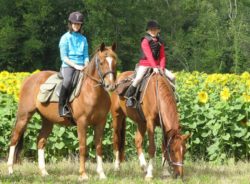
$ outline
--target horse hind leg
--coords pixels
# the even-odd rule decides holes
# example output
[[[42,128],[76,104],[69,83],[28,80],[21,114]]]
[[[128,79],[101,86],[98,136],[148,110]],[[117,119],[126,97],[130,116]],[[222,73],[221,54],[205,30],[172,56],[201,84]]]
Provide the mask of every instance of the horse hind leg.
[[[116,116],[113,116],[113,146],[115,157],[114,167],[115,171],[119,171],[120,169],[120,163],[124,160],[125,154],[124,156],[125,146],[125,137],[126,123],[126,119],[123,113]]]
[[[147,128],[149,143],[149,147],[148,151],[149,155],[149,163],[147,169],[147,173],[145,177],[147,180],[151,180],[149,179],[153,178],[153,167],[155,152],[156,149],[154,139],[154,130],[155,128],[153,124],[153,121],[149,121],[148,119]]]
[[[42,176],[44,176],[48,175],[48,173],[45,167],[45,156],[44,151],[47,140],[47,139],[49,135],[52,131],[53,127],[53,124],[45,119],[46,118],[43,118],[42,125],[42,127],[39,134],[37,139],[38,157],[38,165],[41,172]]]
[[[8,167],[8,172],[9,174],[13,174],[13,166],[18,160],[19,162],[19,156],[23,146],[23,138],[25,130],[26,130],[27,124],[30,119],[34,113],[35,112],[22,112],[18,111],[17,116],[17,118],[15,126],[12,132],[12,135],[10,145],[9,155],[7,163]]]
[[[138,125],[137,131],[135,137],[135,143],[137,151],[137,152],[139,159],[141,169],[145,172],[147,171],[147,163],[144,156],[142,146],[143,139],[146,131],[146,127],[144,122],[139,122]]]

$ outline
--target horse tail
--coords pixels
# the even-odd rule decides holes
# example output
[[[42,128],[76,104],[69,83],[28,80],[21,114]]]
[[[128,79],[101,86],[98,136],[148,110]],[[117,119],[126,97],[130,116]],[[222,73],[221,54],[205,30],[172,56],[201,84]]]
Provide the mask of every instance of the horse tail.
[[[15,146],[14,159],[14,163],[20,163],[21,162],[20,155],[21,152],[23,148],[23,143],[24,135],[24,131],[20,136],[20,138],[18,142],[17,143],[16,148]]]
[[[125,159],[125,139],[126,123],[126,118],[124,117],[122,121],[122,125],[121,127],[120,134],[121,138],[120,136],[119,152],[120,153],[119,156],[119,160],[122,161]]]

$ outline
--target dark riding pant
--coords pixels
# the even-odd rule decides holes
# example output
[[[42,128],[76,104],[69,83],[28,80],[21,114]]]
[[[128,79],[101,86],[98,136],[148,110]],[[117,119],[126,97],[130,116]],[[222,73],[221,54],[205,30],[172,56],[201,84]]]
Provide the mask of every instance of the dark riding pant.
[[[70,67],[64,67],[62,68],[61,69],[61,73],[63,77],[62,87],[60,92],[59,101],[59,115],[62,116],[70,116],[70,112],[68,107],[67,106],[68,99],[71,91],[72,79],[76,70],[74,68]]]

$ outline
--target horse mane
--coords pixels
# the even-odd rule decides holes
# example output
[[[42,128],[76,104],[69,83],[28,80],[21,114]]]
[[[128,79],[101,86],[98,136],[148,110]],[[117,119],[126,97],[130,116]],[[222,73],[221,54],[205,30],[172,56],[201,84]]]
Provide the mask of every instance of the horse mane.
[[[159,77],[157,77],[158,85],[158,94],[160,109],[161,114],[166,128],[169,128],[168,130],[166,129],[166,131],[168,131],[172,129],[176,130],[180,129],[178,112],[177,107],[177,106],[173,90],[169,82],[165,77],[161,76]]]

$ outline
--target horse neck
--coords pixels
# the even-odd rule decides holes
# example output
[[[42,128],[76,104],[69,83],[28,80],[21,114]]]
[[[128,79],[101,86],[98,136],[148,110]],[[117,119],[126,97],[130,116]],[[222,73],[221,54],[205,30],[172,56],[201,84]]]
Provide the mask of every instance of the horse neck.
[[[178,131],[180,127],[179,123],[179,119],[178,114],[176,102],[174,97],[172,88],[166,78],[163,77],[158,75],[158,76],[155,77],[155,84],[154,90],[155,88],[156,94],[157,104],[158,112],[160,112],[161,120],[166,132],[171,130],[175,130]],[[157,87],[157,91],[156,89]]]

